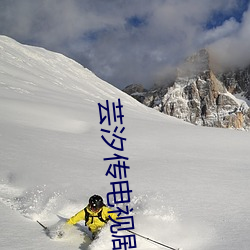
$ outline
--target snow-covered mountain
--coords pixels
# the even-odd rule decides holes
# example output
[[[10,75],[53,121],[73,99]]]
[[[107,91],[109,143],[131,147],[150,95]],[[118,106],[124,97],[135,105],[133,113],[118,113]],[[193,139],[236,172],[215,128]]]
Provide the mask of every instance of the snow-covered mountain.
[[[250,101],[248,100],[250,87],[249,68],[243,70],[227,71],[223,73],[217,71],[213,67],[208,50],[204,49],[191,56],[178,68],[176,78],[171,86],[157,86],[148,91],[139,89],[138,86],[131,85],[124,89],[124,92],[128,93],[147,106],[155,108],[161,112],[181,119],[194,124],[212,127],[217,127],[243,129],[249,129],[250,125],[250,109],[248,105]]]
[[[224,70],[224,72],[219,72],[216,74],[219,80],[224,83],[227,89],[230,93],[237,94],[241,96],[241,98],[244,97],[247,99],[248,103],[250,103],[250,66],[246,66],[248,67],[241,68]]]
[[[102,159],[113,155],[116,151],[108,146],[102,139],[102,129],[114,129],[116,124],[101,126],[100,121],[98,103],[105,105],[107,99],[111,103],[120,99],[123,106],[124,136],[125,138],[123,156],[127,157],[130,168],[127,172],[130,186],[132,190],[130,204],[135,221],[135,232],[172,247],[180,247],[186,250],[233,250],[237,249],[248,250],[250,245],[249,232],[250,204],[249,197],[250,193],[249,148],[250,134],[242,131],[217,129],[195,126],[142,105],[131,97],[98,78],[91,72],[70,59],[58,54],[39,48],[22,45],[8,37],[0,36],[0,203],[1,221],[0,248],[6,250],[21,249],[61,249],[104,250],[112,249],[112,239],[109,227],[104,228],[97,240],[92,243],[82,234],[86,229],[83,223],[68,230],[62,239],[49,239],[36,222],[37,218],[52,229],[59,220],[58,215],[68,218],[85,206],[90,195],[97,193],[106,198],[106,194],[111,191],[110,182],[118,180],[110,176],[105,176],[109,164]],[[137,248],[145,250],[164,248],[137,236]]]

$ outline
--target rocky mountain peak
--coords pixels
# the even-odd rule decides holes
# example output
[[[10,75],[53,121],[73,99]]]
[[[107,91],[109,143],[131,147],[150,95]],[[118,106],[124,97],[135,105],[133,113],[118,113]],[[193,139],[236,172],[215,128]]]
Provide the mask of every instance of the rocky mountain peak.
[[[229,72],[221,74],[215,74],[212,68],[210,57],[208,50],[203,49],[189,57],[178,67],[176,79],[173,84],[159,87],[155,87],[147,91],[141,87],[140,91],[132,92],[128,93],[139,101],[150,107],[154,108],[168,115],[171,115],[197,125],[216,127],[244,129],[250,128],[250,111],[249,107],[245,101],[237,98],[233,94],[237,92],[248,93],[246,89],[249,85],[250,76],[249,71],[244,70],[239,72]]]
[[[201,50],[189,57],[178,67],[177,72],[177,77],[193,77],[197,75],[201,75],[206,73],[206,72],[210,70],[210,66],[209,53],[206,49],[201,49]]]

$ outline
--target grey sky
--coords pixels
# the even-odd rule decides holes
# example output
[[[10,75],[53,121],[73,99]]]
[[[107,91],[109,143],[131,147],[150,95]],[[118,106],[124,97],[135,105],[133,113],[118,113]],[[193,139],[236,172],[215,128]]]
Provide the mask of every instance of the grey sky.
[[[22,43],[40,46],[55,51],[60,52],[76,60],[92,71],[98,76],[116,86],[122,88],[131,83],[142,83],[147,87],[155,82],[165,79],[168,72],[184,58],[201,48],[210,46],[218,59],[224,63],[250,63],[249,53],[250,49],[250,11],[247,7],[250,0],[142,0],[20,0],[0,0],[0,33],[11,37]]]

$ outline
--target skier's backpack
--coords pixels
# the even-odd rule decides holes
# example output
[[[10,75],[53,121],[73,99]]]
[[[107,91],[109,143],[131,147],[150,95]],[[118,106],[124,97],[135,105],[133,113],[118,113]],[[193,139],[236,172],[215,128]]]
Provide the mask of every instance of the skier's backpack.
[[[105,220],[102,218],[102,210],[100,210],[97,216],[95,216],[89,215],[91,214],[87,211],[87,207],[84,208],[85,214],[85,225],[86,227],[88,220],[89,222],[90,217],[92,218],[91,225],[93,222],[94,217],[98,217],[99,220],[105,223],[106,223],[110,220],[109,219]]]

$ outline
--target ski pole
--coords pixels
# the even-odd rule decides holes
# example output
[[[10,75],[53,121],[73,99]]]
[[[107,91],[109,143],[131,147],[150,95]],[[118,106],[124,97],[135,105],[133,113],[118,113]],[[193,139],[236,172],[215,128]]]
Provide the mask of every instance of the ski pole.
[[[45,229],[43,230],[48,230],[48,228],[42,224],[42,223],[37,220],[37,223],[43,227]]]
[[[182,250],[179,248],[174,248],[166,245],[157,241],[153,240],[149,238],[134,232],[130,230],[126,230],[131,233],[147,240],[155,243],[162,246],[172,250]]]

